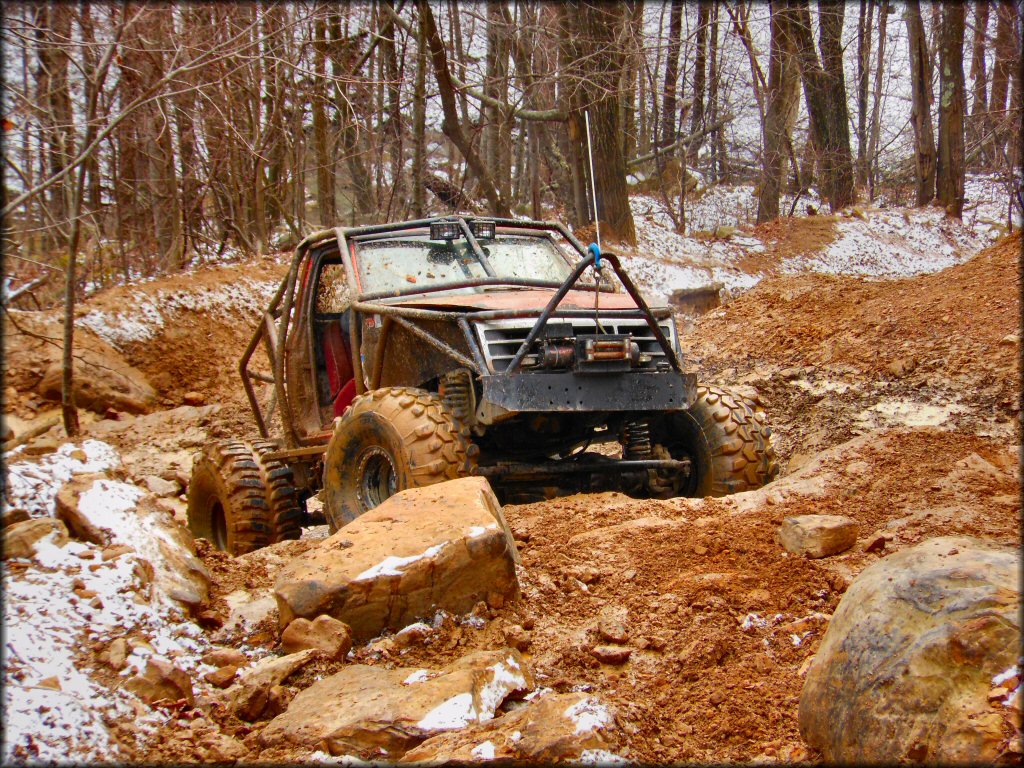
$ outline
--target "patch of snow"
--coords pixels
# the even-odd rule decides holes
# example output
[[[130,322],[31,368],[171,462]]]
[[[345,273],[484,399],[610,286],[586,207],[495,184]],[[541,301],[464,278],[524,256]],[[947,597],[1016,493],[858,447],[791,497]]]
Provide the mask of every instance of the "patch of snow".
[[[5,490],[7,506],[24,509],[32,518],[53,515],[55,508],[55,498],[61,486],[77,474],[102,472],[117,467],[121,461],[112,446],[98,440],[86,439],[79,446],[73,443],[64,443],[55,453],[44,456],[38,461],[22,461],[8,465],[8,480]],[[80,450],[85,454],[85,461],[71,455]]]
[[[755,613],[748,613],[744,618],[740,626],[742,630],[747,631],[753,628],[762,628],[767,626],[768,622]]]
[[[159,290],[153,293],[135,291],[126,298],[125,303],[132,310],[123,312],[111,312],[93,309],[80,319],[79,323],[122,352],[127,345],[152,339],[166,326],[174,321],[174,315],[180,311],[203,312],[225,317],[241,314],[257,317],[278,287],[276,282],[256,280],[240,276],[236,281],[214,287],[194,286],[177,290]]]
[[[493,675],[490,681],[483,686],[479,693],[479,700],[480,704],[479,717],[480,722],[484,722],[493,718],[495,711],[510,693],[526,687],[527,683],[524,675],[519,665],[513,657],[509,656],[505,660],[494,665],[489,668]]]
[[[562,715],[571,720],[575,726],[575,735],[591,732],[598,729],[610,727],[613,723],[612,716],[605,706],[597,700],[591,697],[587,697],[566,709]]]
[[[629,764],[629,760],[609,751],[600,749],[586,749],[581,752],[578,763],[585,765],[624,765]]]
[[[429,677],[429,671],[425,669],[421,669],[415,671],[406,677],[402,682],[403,685],[410,685],[426,681]]]
[[[1014,665],[993,677],[991,683],[993,687],[997,687],[1008,680],[1014,677],[1020,677],[1021,673],[1021,666],[1019,665]]]
[[[435,557],[449,542],[446,541],[434,546],[419,554],[406,557],[389,556],[379,563],[364,571],[355,577],[354,581],[368,580],[382,576],[399,576],[403,574],[400,569],[422,559]]]
[[[166,716],[156,710],[139,716],[135,696],[123,689],[111,689],[92,680],[84,648],[131,636],[145,638],[149,645],[134,648],[123,675],[138,674],[152,655],[167,659],[186,672],[195,672],[201,665],[200,657],[209,647],[201,629],[186,619],[181,606],[164,593],[154,580],[147,599],[136,572],[142,555],[159,571],[166,566],[147,516],[130,513],[142,490],[126,483],[98,480],[80,498],[80,505],[93,517],[115,526],[115,542],[136,544],[149,539],[150,546],[104,562],[95,548],[74,540],[58,547],[51,536],[38,542],[33,566],[12,571],[5,562],[0,568],[4,593],[3,620],[6,629],[3,702],[5,737],[0,757],[5,764],[27,760],[62,763],[117,759],[119,748],[106,727],[113,721],[132,719],[145,739]],[[52,494],[73,472],[95,471],[118,465],[117,454],[103,442],[87,441],[82,446],[87,460],[70,459],[71,443],[34,465],[34,478],[52,493],[35,508],[52,508]],[[75,586],[97,593],[95,601],[75,595]],[[38,686],[45,679],[56,677],[60,691]]]
[[[429,731],[440,731],[461,728],[477,720],[477,712],[474,706],[472,693],[466,693],[458,694],[446,700],[428,712],[417,724],[418,728]]]
[[[495,757],[495,745],[489,740],[478,745],[471,750],[471,755],[477,759],[486,760],[493,760]]]

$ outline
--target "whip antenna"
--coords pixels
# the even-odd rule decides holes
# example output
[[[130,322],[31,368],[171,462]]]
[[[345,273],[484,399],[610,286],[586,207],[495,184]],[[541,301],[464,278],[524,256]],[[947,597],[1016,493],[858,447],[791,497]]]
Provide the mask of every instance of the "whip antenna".
[[[589,165],[594,219],[596,230],[596,239],[599,250],[601,244],[599,218],[598,215],[594,169],[591,140],[591,134],[589,116],[589,110],[585,110],[585,121],[587,140],[588,157]]]

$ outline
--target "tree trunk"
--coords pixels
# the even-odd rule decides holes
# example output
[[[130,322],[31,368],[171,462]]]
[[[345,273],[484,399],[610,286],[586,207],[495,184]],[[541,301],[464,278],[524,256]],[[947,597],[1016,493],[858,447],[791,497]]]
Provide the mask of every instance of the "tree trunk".
[[[335,159],[329,132],[329,125],[325,107],[328,103],[326,58],[327,40],[326,22],[322,16],[314,21],[315,29],[314,58],[315,86],[311,95],[312,105],[314,152],[316,167],[317,193],[317,205],[321,227],[335,226],[337,220],[335,182]]]
[[[584,151],[586,139],[583,112],[589,110],[598,214],[607,238],[635,245],[636,235],[628,198],[625,157],[622,150],[619,99],[617,91],[623,56],[621,48],[617,43],[619,25],[623,22],[621,6],[582,2],[566,4],[563,18],[570,23],[564,34],[569,40],[574,56],[570,69],[576,79],[573,106]]]
[[[857,142],[857,162],[856,169],[858,186],[866,186],[868,165],[867,158],[867,130],[868,92],[870,65],[872,19],[875,5],[874,0],[860,0],[860,11],[858,23],[857,76],[857,103],[858,107]]]
[[[933,102],[931,60],[918,0],[907,0],[906,18],[911,75],[911,88],[912,104],[911,121],[915,137],[915,162],[917,195],[915,204],[922,206],[929,204],[935,195],[936,158],[931,108]]]
[[[984,138],[985,122],[988,110],[987,89],[986,42],[989,14],[989,5],[987,0],[976,0],[974,7],[974,30],[970,76],[973,80],[971,113],[967,126],[968,141],[973,145],[978,143]]]
[[[511,213],[507,200],[496,185],[490,172],[473,147],[469,139],[464,132],[458,116],[455,91],[448,68],[447,56],[436,26],[433,14],[427,0],[417,0],[420,23],[423,27],[436,79],[438,83],[443,112],[442,131],[459,150],[476,176],[493,214],[500,217],[509,217]]]
[[[694,62],[693,89],[693,104],[691,108],[691,115],[690,132],[694,134],[701,130],[704,126],[707,59],[707,35],[711,3],[707,0],[699,0],[698,9],[696,50]],[[702,135],[687,148],[687,164],[695,167],[703,142]]]
[[[843,7],[841,3],[820,1],[819,6],[819,44],[821,51],[820,63],[814,46],[807,0],[788,0],[793,14],[793,35],[802,77],[806,104],[815,146],[819,156],[822,196],[827,199],[833,212],[854,202],[854,179],[852,157],[850,147],[848,112],[842,66],[842,52],[840,38],[843,19]]]
[[[793,42],[791,27],[791,12],[785,4],[777,1],[772,3],[770,24],[771,28],[768,91],[768,101],[764,131],[764,147],[762,175],[759,192],[757,224],[778,218],[782,183],[785,178],[788,156],[788,137],[797,115],[799,103],[799,74]]]
[[[867,157],[869,172],[869,199],[874,201],[874,191],[877,174],[877,155],[880,143],[882,90],[886,59],[885,59],[887,31],[887,18],[891,10],[887,0],[880,0],[879,6],[877,66],[875,73],[871,118],[871,125]]]
[[[668,44],[663,88],[662,113],[662,127],[659,146],[667,146],[675,141],[676,125],[676,109],[678,78],[678,67],[683,7],[682,0],[672,0],[671,7],[668,34]]]
[[[989,129],[992,133],[992,157],[996,160],[1001,157],[1008,133],[1007,110],[1006,102],[1015,58],[1014,29],[1016,22],[1016,10],[1014,0],[999,0],[997,7],[997,18],[995,44],[995,59],[993,68],[991,93],[989,105]]]
[[[945,207],[948,215],[961,219],[964,202],[965,158],[964,137],[965,89],[963,66],[963,48],[965,21],[965,6],[958,3],[943,5],[940,44],[940,92],[937,185],[937,198]]]
[[[424,27],[420,25],[417,30],[417,41],[416,69],[413,98],[413,143],[412,190],[412,214],[414,218],[422,218],[426,212],[425,199],[426,137],[425,139],[427,47]]]
[[[713,124],[718,121],[719,97],[719,74],[718,49],[719,27],[718,23],[719,13],[719,0],[713,0],[710,16],[709,37],[708,106],[709,122]],[[725,162],[724,151],[724,142],[720,140],[722,133],[721,129],[717,129],[711,137],[710,175],[713,182],[723,181],[723,171]]]

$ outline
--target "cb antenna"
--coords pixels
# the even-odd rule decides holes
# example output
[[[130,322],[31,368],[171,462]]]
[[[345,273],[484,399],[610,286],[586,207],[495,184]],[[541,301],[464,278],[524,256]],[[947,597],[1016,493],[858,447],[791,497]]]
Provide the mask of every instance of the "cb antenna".
[[[596,238],[598,249],[600,250],[601,241],[597,202],[592,148],[591,141],[591,135],[589,115],[589,110],[585,110],[585,122],[587,138],[588,157],[590,173],[590,179],[592,196],[593,212],[596,230]]]

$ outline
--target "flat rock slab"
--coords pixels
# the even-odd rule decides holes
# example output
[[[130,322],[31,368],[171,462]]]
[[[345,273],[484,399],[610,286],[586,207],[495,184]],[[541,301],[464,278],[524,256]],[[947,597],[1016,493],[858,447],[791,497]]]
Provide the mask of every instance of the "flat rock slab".
[[[896,553],[866,568],[845,592],[809,668],[800,699],[799,728],[805,741],[821,750],[825,763],[894,764],[909,761],[932,764],[998,764],[1010,727],[1010,709],[992,706],[988,698],[995,679],[1017,665],[1021,640],[1020,617],[1021,552],[966,537],[942,537]]]
[[[520,654],[511,648],[494,651],[478,651],[467,655],[438,671],[412,668],[387,669],[362,665],[350,665],[333,675],[315,683],[295,696],[286,711],[272,720],[258,737],[264,746],[285,744],[315,749],[325,747],[333,755],[356,754],[377,759],[394,760],[430,736],[492,719],[496,710],[508,696],[516,692],[525,693],[534,687],[533,676]]]
[[[386,629],[399,629],[441,609],[457,614],[466,613],[482,600],[496,607],[518,596],[519,589],[515,571],[515,545],[498,503],[485,478],[458,479],[426,487],[401,491],[282,568],[274,588],[282,630],[296,618],[314,619],[325,613],[349,625],[356,641],[371,639]]]
[[[856,542],[859,530],[858,524],[850,518],[837,515],[800,515],[785,518],[778,532],[779,543],[790,553],[813,558],[820,558],[838,554],[851,548]]]

